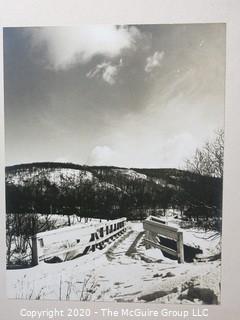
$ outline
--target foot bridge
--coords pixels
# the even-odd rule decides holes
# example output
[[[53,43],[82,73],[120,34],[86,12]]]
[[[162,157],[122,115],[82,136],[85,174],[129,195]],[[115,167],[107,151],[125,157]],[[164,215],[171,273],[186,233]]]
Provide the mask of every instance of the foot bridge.
[[[111,242],[117,238],[126,231],[126,218],[122,218],[113,220],[93,225],[73,225],[75,226],[61,228],[45,232],[39,233],[32,237],[32,265],[38,265],[40,261],[50,262],[54,261],[59,262],[70,260],[79,257],[97,249],[103,249],[111,240]]]

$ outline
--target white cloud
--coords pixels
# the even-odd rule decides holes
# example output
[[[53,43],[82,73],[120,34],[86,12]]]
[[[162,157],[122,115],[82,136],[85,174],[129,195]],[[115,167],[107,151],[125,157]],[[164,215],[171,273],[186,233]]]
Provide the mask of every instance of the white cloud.
[[[111,85],[115,84],[117,79],[117,76],[119,72],[119,70],[122,64],[122,60],[119,61],[121,62],[117,65],[113,65],[109,62],[104,62],[98,65],[92,70],[91,70],[85,75],[89,78],[101,77],[104,81]]]
[[[38,28],[31,31],[31,37],[33,46],[39,48],[39,47],[44,49],[46,53],[46,60],[47,66],[57,70],[62,69],[67,69],[78,63],[86,63],[94,56],[99,54],[111,58],[116,57],[121,54],[122,50],[127,49],[136,49],[136,43],[140,36],[140,31],[135,27],[128,27],[124,26],[118,27],[110,25],[86,25],[79,27],[57,27]]]
[[[102,76],[104,80],[108,83],[112,85],[115,83],[117,74],[118,74],[118,70],[117,66],[108,65],[105,69]]]
[[[113,163],[114,153],[114,151],[108,146],[104,145],[102,146],[96,146],[91,152],[89,160],[89,164],[100,165],[109,165]]]
[[[147,57],[146,61],[145,72],[149,73],[153,71],[155,68],[159,68],[160,67],[165,54],[164,51],[158,52],[160,51],[156,51],[152,56]]]

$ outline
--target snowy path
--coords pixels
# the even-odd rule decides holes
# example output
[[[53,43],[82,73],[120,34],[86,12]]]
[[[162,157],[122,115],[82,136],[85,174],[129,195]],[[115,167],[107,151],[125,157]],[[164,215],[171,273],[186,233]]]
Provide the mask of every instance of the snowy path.
[[[139,223],[132,223],[126,233],[124,234],[109,246],[103,249],[74,260],[56,264],[50,264],[42,263],[38,266],[30,269],[16,270],[7,270],[8,297],[22,299],[40,299],[96,301],[136,302],[181,303],[183,302],[192,303],[188,300],[180,300],[179,296],[187,290],[191,286],[199,286],[205,288],[211,288],[219,298],[220,292],[219,284],[220,280],[220,261],[204,263],[191,263],[179,264],[175,261],[163,258],[160,250],[154,249],[146,250],[139,240],[136,252],[131,256],[126,255],[126,253],[142,229]],[[155,259],[155,262],[151,262],[141,259],[142,255]]]

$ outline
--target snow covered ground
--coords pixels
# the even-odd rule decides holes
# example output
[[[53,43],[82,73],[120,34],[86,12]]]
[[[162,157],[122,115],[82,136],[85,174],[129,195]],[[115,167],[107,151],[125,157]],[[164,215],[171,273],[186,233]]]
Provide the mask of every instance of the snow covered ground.
[[[123,235],[103,249],[73,260],[55,264],[49,264],[42,262],[34,268],[7,271],[7,289],[9,298],[18,299],[78,300],[85,301],[145,302],[168,303],[186,303],[215,304],[220,302],[220,279],[221,261],[219,260],[179,264],[175,261],[164,257],[160,249],[145,249],[142,239],[142,224],[138,222],[129,222],[127,230]],[[202,233],[196,230],[184,230],[184,242],[203,249],[203,257],[215,254],[221,249],[217,246],[220,237],[210,238],[211,234]],[[138,236],[138,241],[133,249],[129,251],[130,247]]]
[[[93,181],[93,174],[86,170],[73,169],[67,168],[68,169],[62,168],[43,168],[40,170],[27,170],[23,173],[22,171],[17,171],[13,173],[8,174],[7,181],[16,185],[20,185],[24,186],[27,181],[37,181],[41,180],[41,177],[45,175],[49,182],[54,183],[58,186],[60,186],[64,180],[65,183],[77,183],[85,181]],[[24,178],[22,177],[24,173]]]

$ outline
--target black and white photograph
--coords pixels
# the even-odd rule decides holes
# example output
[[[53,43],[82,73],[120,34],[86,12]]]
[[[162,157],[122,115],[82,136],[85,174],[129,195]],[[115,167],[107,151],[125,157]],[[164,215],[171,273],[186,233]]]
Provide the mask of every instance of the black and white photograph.
[[[138,303],[215,305],[221,304],[222,208],[224,161],[224,137],[226,42],[226,25],[222,23],[191,23],[187,24],[149,24],[127,25],[95,24],[74,26],[10,27],[3,28],[4,72],[5,177],[6,203],[6,269],[7,295],[8,299]]]

